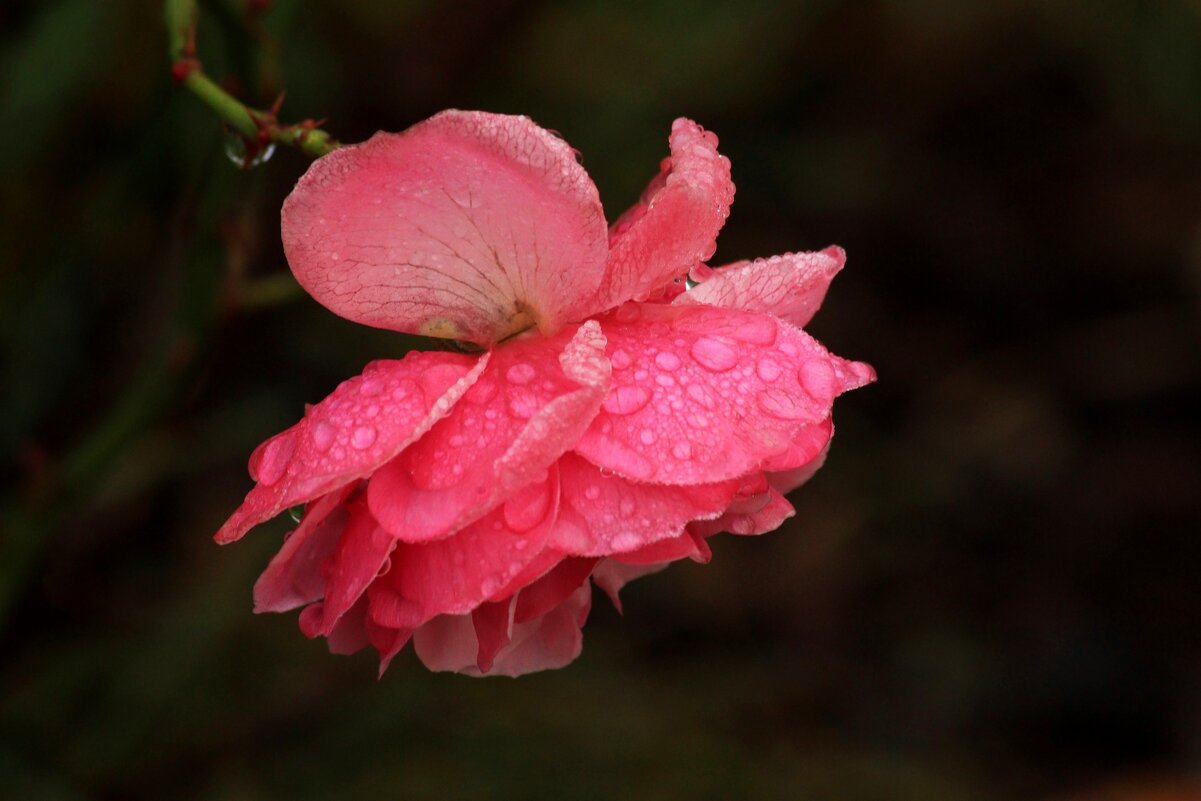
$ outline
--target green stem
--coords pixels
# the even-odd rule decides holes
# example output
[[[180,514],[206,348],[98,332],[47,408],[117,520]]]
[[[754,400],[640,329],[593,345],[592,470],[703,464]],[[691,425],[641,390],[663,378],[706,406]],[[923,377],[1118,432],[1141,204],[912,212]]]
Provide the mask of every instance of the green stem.
[[[248,144],[247,152],[255,152],[269,142],[293,147],[312,157],[320,157],[339,147],[340,143],[311,120],[285,126],[277,120],[275,110],[262,110],[250,108],[221,87],[206,74],[196,56],[195,45],[198,11],[195,0],[165,0],[164,14],[168,35],[168,47],[173,73],[177,80],[210,108]]]

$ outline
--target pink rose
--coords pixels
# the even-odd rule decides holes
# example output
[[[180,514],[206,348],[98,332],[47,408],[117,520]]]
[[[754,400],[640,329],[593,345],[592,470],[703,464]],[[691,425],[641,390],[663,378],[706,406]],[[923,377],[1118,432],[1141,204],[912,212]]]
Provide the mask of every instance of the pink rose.
[[[252,454],[248,469],[257,484],[215,537],[224,544],[289,508],[305,503],[305,515],[255,585],[256,612],[301,608],[300,627],[308,637],[325,636],[332,651],[347,654],[370,644],[381,653],[381,672],[409,639],[430,669],[510,676],[568,664],[579,654],[594,581],[615,600],[622,584],[684,558],[708,561],[706,538],[720,531],[754,535],[775,528],[794,511],[783,495],[818,469],[832,435],[831,408],[836,395],[875,380],[871,367],[834,356],[800,329],[817,309],[844,256],[840,248],[706,268],[734,193],[727,159],[717,153],[717,137],[684,118],[673,123],[668,157],[638,204],[608,228],[595,187],[566,142],[523,117],[448,110],[399,134],[381,134],[315,161],[283,206],[282,239],[295,277],[321,304],[352,321],[393,330],[465,340],[485,348],[481,355],[413,351],[401,360],[373,362]],[[688,273],[701,283],[683,292]]]

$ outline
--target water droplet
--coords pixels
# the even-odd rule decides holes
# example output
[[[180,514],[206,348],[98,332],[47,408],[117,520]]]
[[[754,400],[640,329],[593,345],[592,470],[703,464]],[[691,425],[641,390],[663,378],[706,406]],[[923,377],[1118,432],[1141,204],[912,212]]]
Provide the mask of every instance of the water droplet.
[[[498,387],[496,382],[491,380],[479,380],[470,388],[465,397],[474,403],[483,404],[487,403],[495,397],[498,391]]]
[[[691,399],[707,409],[712,409],[714,406],[714,401],[709,391],[701,384],[690,384],[687,388],[686,392]]]
[[[807,408],[796,395],[781,389],[768,389],[759,395],[758,402],[763,411],[778,419],[789,421],[803,419],[809,416]]]
[[[683,460],[689,459],[692,454],[691,444],[685,440],[681,440],[674,445],[672,451],[673,455],[678,459]]]
[[[263,148],[254,143],[249,146],[246,138],[238,134],[231,134],[226,138],[225,153],[228,159],[242,169],[250,169],[261,165],[270,160],[275,151],[275,143],[270,142]]]
[[[288,511],[290,518],[296,523],[301,523],[305,509],[305,504],[300,504],[290,508]]]
[[[359,386],[359,394],[365,397],[378,395],[383,390],[383,384],[379,379],[369,378],[363,380]]]
[[[761,346],[769,346],[775,342],[777,334],[777,326],[774,320],[765,315],[747,316],[737,328],[729,332],[732,337],[746,343]]]
[[[737,351],[729,345],[719,340],[708,337],[702,337],[695,341],[690,350],[692,357],[704,368],[713,372],[723,372],[732,368],[738,363],[739,359]]]
[[[668,374],[661,373],[656,375],[655,380],[658,385],[664,387],[673,387],[675,384],[675,380]]]
[[[452,448],[459,448],[463,446],[464,440],[463,436],[459,434],[455,434],[449,438],[448,443]]]
[[[313,427],[310,434],[314,447],[321,452],[327,452],[332,445],[336,436],[336,431],[334,427],[325,420],[319,420]]]
[[[451,469],[452,475],[457,478],[461,476],[464,471],[464,466],[460,463],[456,462]]]
[[[600,488],[595,485],[589,485],[584,491],[584,497],[590,500],[596,500],[600,494]]]
[[[375,428],[371,426],[359,426],[353,433],[351,437],[351,445],[356,448],[361,450],[370,447],[375,441],[377,436],[377,432]]]
[[[511,383],[521,385],[526,384],[534,378],[536,374],[535,370],[531,365],[524,363],[520,363],[512,366],[506,371],[506,377]]]
[[[630,516],[636,509],[636,504],[631,498],[624,498],[620,501],[619,510],[623,516]]]
[[[383,576],[390,572],[392,565],[391,556],[386,556],[383,563],[377,572],[376,577],[378,578]]]
[[[662,351],[656,355],[655,360],[656,365],[660,368],[667,371],[673,371],[677,369],[681,366],[681,361],[675,354],[667,351]]]
[[[605,399],[602,404],[605,410],[613,414],[624,415],[632,414],[643,408],[650,401],[651,394],[647,389],[636,385],[622,385],[613,390]]]
[[[289,431],[269,441],[264,448],[256,464],[255,477],[258,482],[265,486],[271,486],[278,482],[285,473],[295,448],[295,436]]]
[[[616,349],[610,357],[610,361],[613,368],[619,370],[628,368],[632,362],[630,355],[625,350]]]
[[[642,429],[639,436],[641,442],[645,445],[650,445],[654,443],[656,439],[655,433],[650,429]]]
[[[764,358],[759,361],[756,367],[756,372],[760,379],[767,383],[774,382],[780,376],[782,369],[779,363],[769,358]]]
[[[637,320],[641,317],[641,309],[637,303],[630,302],[623,305],[616,310],[615,317],[618,322],[627,323],[633,322]]]
[[[832,401],[835,395],[835,374],[829,362],[824,359],[817,359],[805,363],[799,370],[798,377],[801,384],[809,395],[821,403],[828,403]]]
[[[537,400],[531,392],[523,387],[517,386],[508,398],[508,406],[512,415],[521,419],[530,419],[537,411],[538,405]]]

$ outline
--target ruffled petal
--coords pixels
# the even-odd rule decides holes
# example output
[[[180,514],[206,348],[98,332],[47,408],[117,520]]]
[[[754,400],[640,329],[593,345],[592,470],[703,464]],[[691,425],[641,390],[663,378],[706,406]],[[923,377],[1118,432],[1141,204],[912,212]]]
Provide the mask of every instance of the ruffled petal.
[[[295,505],[305,503],[369,475],[416,440],[443,416],[475,381],[488,363],[489,353],[478,359],[460,354],[433,352],[410,352],[403,360],[371,362],[361,375],[343,382],[332,394],[308,410],[303,420],[259,446],[250,457],[250,472],[257,484],[214,537],[222,545],[240,539],[249,529]]]
[[[310,504],[297,528],[286,536],[283,545],[253,586],[254,608],[256,613],[289,611],[322,598],[325,581],[320,565],[334,552],[349,515],[341,505],[353,487],[349,485]]]
[[[595,416],[608,383],[609,365],[603,354],[605,341],[596,322],[587,322],[573,334],[568,330],[553,338],[530,337],[507,343],[493,351],[491,365],[451,414],[392,463],[372,475],[367,496],[374,515],[395,537],[408,542],[425,542],[445,537],[489,512],[521,488],[537,479],[572,445]]]
[[[586,581],[598,560],[594,558],[572,558],[563,559],[551,570],[536,581],[523,588],[517,596],[513,622],[522,623],[544,615],[562,603]]]
[[[675,304],[700,304],[769,314],[802,328],[819,309],[831,281],[845,264],[845,252],[836,245],[820,251],[789,254],[751,261],[743,261],[707,271],[707,279],[674,299]]]
[[[612,554],[611,560],[628,565],[639,565],[666,564],[684,559],[689,559],[695,562],[706,564],[711,560],[712,554],[704,535],[694,532],[691,523],[686,530],[674,537],[649,544],[633,551]]]
[[[552,545],[563,552],[583,556],[604,556],[615,552],[632,551],[658,541],[678,536],[690,520],[715,517],[724,511],[738,488],[738,480],[714,483],[679,486],[642,483],[604,472],[591,463],[574,454],[567,454],[560,460],[561,492],[560,512],[552,536]]]
[[[501,600],[500,591],[506,587],[542,554],[556,516],[559,490],[558,471],[553,465],[545,480],[531,485],[513,496],[503,505],[448,538],[420,544],[400,543],[393,555],[391,571],[371,588],[371,616],[377,623],[396,628],[415,628],[439,614],[465,614],[488,600]]]
[[[349,507],[350,518],[334,552],[325,566],[326,578],[321,633],[328,636],[340,617],[356,603],[376,576],[386,570],[389,557],[396,545],[396,540],[376,522],[368,510],[364,499],[360,496]]]
[[[768,486],[765,492],[753,498],[750,503],[737,510],[732,510],[714,520],[697,521],[690,525],[690,529],[700,536],[705,537],[724,532],[746,536],[757,535],[776,529],[786,520],[795,515],[795,510],[785,497],[772,486]]]
[[[379,133],[365,143],[342,147],[313,163],[283,206],[282,229],[285,252],[298,281],[318,301],[342,317],[375,327],[490,344],[535,324],[546,334],[572,320],[569,309],[592,297],[602,277],[608,234],[596,188],[565,142],[525,117],[448,110],[399,134]]]
[[[491,669],[485,674],[479,666],[481,650],[473,615],[446,615],[437,617],[416,630],[413,636],[414,648],[420,660],[432,671],[451,671],[473,676],[492,675],[517,676],[532,672],[563,667],[578,657],[582,648],[582,628],[587,618],[591,604],[591,585],[586,581],[562,603],[541,617],[512,625],[509,641],[493,655]]]
[[[637,481],[681,485],[720,482],[758,470],[769,458],[787,453],[803,430],[828,419],[834,397],[873,378],[872,368],[834,357],[806,333],[767,315],[696,305],[627,304],[601,320],[609,345],[609,356],[614,372],[602,409],[573,450],[601,468]]]
[[[727,217],[734,194],[729,161],[717,152],[717,137],[690,120],[680,118],[674,122],[670,139],[671,156],[663,161],[660,174],[653,180],[640,201],[616,222],[610,234],[610,253],[594,311],[606,310],[631,299],[639,300],[659,296],[673,280],[686,274],[696,263],[707,261],[714,252],[717,236]]]
[[[592,575],[592,581],[606,593],[614,607],[621,613],[622,607],[619,595],[620,590],[627,584],[636,579],[662,571],[670,565],[671,561],[643,564],[629,564],[609,558],[602,560],[595,568]]]

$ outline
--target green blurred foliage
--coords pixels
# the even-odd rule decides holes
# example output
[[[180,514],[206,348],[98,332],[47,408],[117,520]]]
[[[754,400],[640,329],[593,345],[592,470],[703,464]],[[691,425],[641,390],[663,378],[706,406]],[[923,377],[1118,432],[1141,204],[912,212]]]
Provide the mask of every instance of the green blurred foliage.
[[[723,3],[472,0],[437,2],[277,0],[259,17],[241,0],[204,3],[199,52],[210,72],[256,106],[287,88],[283,119],[320,118],[345,142],[406,126],[446,106],[527,113],[577,146],[614,217],[654,174],[672,117],[688,114],[719,134],[740,189],[717,261],[842,243],[851,259],[812,330],[836,352],[874,363],[881,383],[839,401],[839,434],[827,467],[793,498],[798,517],[760,541],[720,538],[711,566],[684,565],[629,587],[624,619],[597,599],[583,657],[570,669],[508,681],[429,675],[407,654],[378,683],[370,656],[331,657],[284,618],[250,616],[250,586],[286,527],[278,520],[231,549],[208,539],[247,488],[245,456],[365,362],[427,343],[354,326],[325,312],[292,285],[278,241],[278,207],[307,162],[291,151],[248,173],[228,163],[220,124],[169,80],[158,4],[131,0],[14,0],[0,10],[0,324],[0,796],[26,799],[625,798],[1002,799],[1067,797],[1130,776],[1188,777],[1201,751],[1201,508],[1201,337],[1201,9],[1194,3],[893,0]]]

